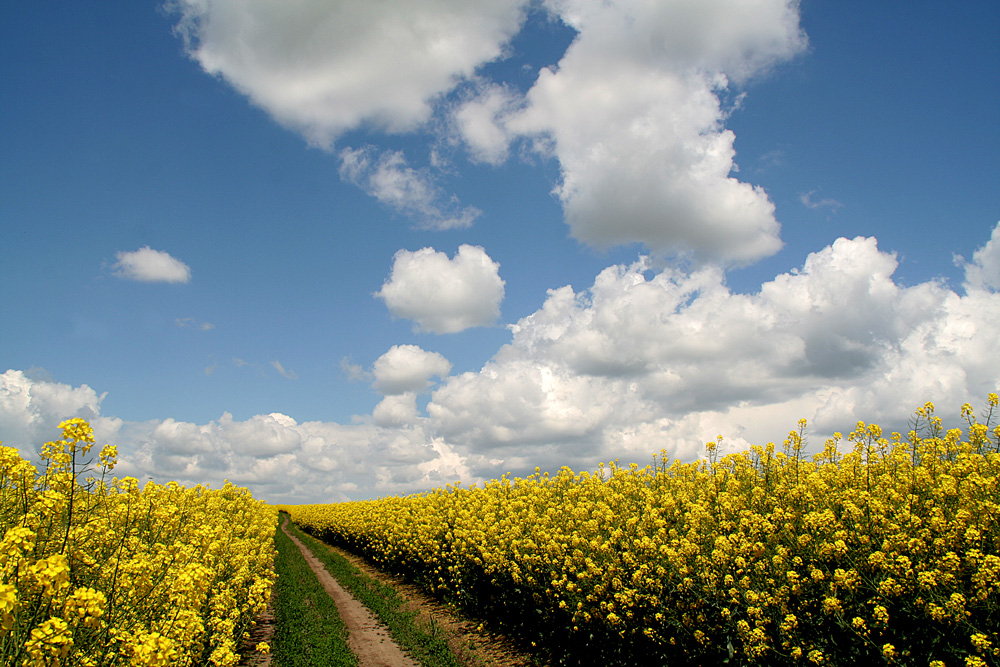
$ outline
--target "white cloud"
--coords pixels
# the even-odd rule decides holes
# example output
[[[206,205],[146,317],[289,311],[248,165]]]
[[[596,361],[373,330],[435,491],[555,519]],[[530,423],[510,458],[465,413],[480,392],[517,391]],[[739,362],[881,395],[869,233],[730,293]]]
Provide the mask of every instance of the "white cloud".
[[[1000,294],[978,290],[963,298],[935,281],[904,288],[893,281],[896,257],[879,250],[873,238],[841,239],[808,257],[799,270],[776,277],[755,294],[735,294],[725,286],[723,272],[711,267],[687,273],[669,269],[647,278],[647,263],[605,268],[588,291],[576,294],[569,286],[552,291],[541,309],[511,326],[513,338],[480,372],[449,377],[433,394],[427,409],[431,429],[459,448],[481,475],[497,474],[491,459],[548,462],[556,466],[652,452],[664,446],[672,455],[693,456],[719,432],[735,443],[757,444],[780,438],[799,416],[809,418],[820,432],[847,429],[858,419],[885,422],[885,426],[905,430],[913,409],[929,399],[954,412],[963,401],[978,402],[1000,385],[1000,363],[992,352],[994,333],[1000,326]]]
[[[287,379],[291,379],[293,380],[298,379],[298,375],[294,371],[283,368],[285,367],[278,361],[276,360],[271,362],[271,365],[279,374]]]
[[[556,189],[575,239],[600,247],[639,242],[659,253],[693,253],[697,258],[743,264],[777,252],[781,245],[773,205],[764,191],[729,176],[735,167],[734,134],[723,127],[726,115],[717,94],[732,80],[742,81],[801,51],[806,41],[798,26],[797,3],[780,0],[652,3],[635,1],[554,0],[545,4],[580,33],[556,67],[543,70],[527,97],[527,107],[506,122],[507,129],[517,134],[550,136],[554,140],[553,151],[562,168],[562,182]]]
[[[237,452],[253,456],[264,457],[294,451],[301,445],[301,435],[296,428],[296,423],[291,417],[278,413],[273,413],[266,415],[258,415],[241,422],[233,420],[231,416],[225,413],[218,423],[221,434]]]
[[[396,253],[390,276],[376,296],[381,298],[394,316],[413,320],[422,331],[437,333],[456,333],[472,327],[492,325],[500,315],[500,304],[504,296],[504,282],[499,275],[499,264],[491,259],[481,247],[462,245],[453,259],[428,247],[414,252],[402,250]]]
[[[373,365],[374,387],[381,393],[387,395],[421,392],[430,386],[430,377],[437,376],[443,378],[450,372],[452,365],[445,357],[438,353],[426,351],[416,345],[394,345],[391,349],[378,358]]]
[[[114,474],[120,477],[128,475],[160,482],[175,481],[188,486],[207,484],[219,489],[226,480],[250,488],[256,497],[276,502],[335,501],[353,497],[427,489],[460,479],[470,480],[461,458],[448,444],[435,440],[413,424],[419,421],[413,395],[389,396],[377,407],[372,421],[385,425],[366,423],[347,425],[325,422],[298,423],[288,415],[274,413],[238,420],[228,413],[203,425],[171,418],[132,423],[99,415],[103,397],[86,385],[75,387],[47,380],[32,379],[20,370],[10,370],[0,376],[0,439],[4,446],[17,446],[23,455],[38,463],[37,451],[42,443],[59,437],[58,422],[70,417],[80,416],[91,421],[99,444],[116,443],[120,456]]]
[[[817,194],[815,189],[800,195],[799,199],[802,204],[808,208],[813,209],[827,208],[833,211],[843,207],[843,203],[831,198],[813,199],[813,195]]]
[[[214,329],[215,325],[209,322],[200,322],[192,317],[187,317],[183,318],[175,318],[175,323],[177,327],[184,328],[191,327],[196,328],[202,331],[209,331]]]
[[[506,88],[495,84],[481,83],[478,87],[475,94],[456,106],[452,119],[456,126],[456,131],[466,144],[473,162],[486,163],[498,166],[507,159],[509,146],[512,136],[506,125],[519,103],[518,96]]]
[[[520,30],[528,2],[515,0],[414,0],[348,4],[305,0],[293,3],[227,0],[173,0],[190,55],[209,73],[220,75],[283,124],[303,134],[313,144],[330,148],[337,137],[352,129],[406,132],[429,129],[444,134],[448,143],[464,143],[471,161],[497,165],[507,159],[512,140],[523,139],[559,162],[563,178],[555,189],[574,238],[598,248],[639,242],[659,254],[691,254],[698,260],[745,264],[776,252],[782,246],[773,204],[762,189],[734,178],[734,134],[724,126],[729,113],[719,95],[801,52],[806,44],[795,0],[721,0],[650,3],[642,0],[548,0],[542,6],[579,33],[556,67],[543,69],[525,97],[504,82],[486,79],[479,66],[502,59],[510,39]],[[481,213],[442,192],[431,169],[412,168],[399,152],[366,148],[341,150],[341,176],[426,229],[466,227]],[[472,91],[457,103],[449,94],[467,89]]]
[[[433,230],[443,230],[469,227],[482,212],[473,207],[460,207],[456,199],[446,197],[434,182],[433,175],[427,170],[417,170],[408,166],[402,153],[398,151],[385,151],[378,155],[376,147],[368,146],[362,149],[345,148],[340,153],[341,163],[340,172],[341,178],[356,185],[379,201],[400,213],[417,221],[420,227]]]
[[[416,423],[419,417],[416,402],[416,394],[411,392],[401,394],[387,395],[374,407],[372,414],[372,420],[376,425],[384,427],[399,427],[412,425]]]
[[[394,133],[412,130],[431,119],[434,100],[454,87],[458,81],[471,76],[479,65],[496,59],[522,22],[524,2],[505,0],[418,0],[344,3],[321,0],[276,3],[269,0],[174,0],[170,5],[181,14],[178,27],[187,44],[189,53],[208,73],[222,77],[283,124],[303,134],[313,144],[329,148],[341,133],[368,124]]]
[[[190,281],[191,271],[186,264],[165,252],[151,249],[148,245],[132,252],[120,251],[116,253],[116,262],[112,267],[114,275],[122,278],[146,282],[186,283]]]
[[[722,433],[727,451],[780,440],[801,416],[809,419],[814,450],[834,430],[848,431],[858,419],[880,423],[888,430],[906,430],[914,407],[933,400],[947,423],[958,424],[958,406],[967,401],[977,405],[1000,386],[1000,360],[995,353],[995,332],[1000,330],[1000,292],[973,286],[962,296],[936,280],[907,287],[894,280],[896,256],[879,249],[874,238],[840,239],[806,257],[799,269],[777,276],[752,294],[733,293],[718,267],[652,272],[647,261],[604,269],[588,290],[552,289],[541,308],[511,326],[511,339],[480,371],[448,375],[452,367],[444,357],[415,346],[395,346],[375,363],[370,374],[384,396],[368,415],[349,425],[326,422],[300,422],[278,412],[237,421],[230,413],[203,425],[171,419],[129,423],[100,415],[102,396],[86,385],[74,387],[11,370],[0,376],[0,439],[27,452],[57,435],[56,424],[69,416],[92,419],[100,441],[118,443],[122,463],[116,474],[218,486],[227,478],[274,502],[332,501],[425,490],[461,479],[465,483],[534,469],[593,468],[599,461],[649,462],[655,452],[690,460],[702,454],[704,443]],[[996,231],[969,266],[990,268]],[[416,399],[435,375],[442,378],[423,412]]]
[[[95,421],[100,415],[100,405],[105,397],[86,385],[76,387],[52,381],[32,379],[20,370],[9,369],[0,376],[0,441],[3,445],[17,448],[25,455],[32,453],[44,442],[57,439],[59,435],[58,423],[73,416]],[[104,426],[114,426],[110,422]]]
[[[999,221],[992,231],[990,240],[974,252],[972,262],[963,264],[965,272],[965,283],[966,289],[982,289],[996,291],[1000,291],[1000,223]]]

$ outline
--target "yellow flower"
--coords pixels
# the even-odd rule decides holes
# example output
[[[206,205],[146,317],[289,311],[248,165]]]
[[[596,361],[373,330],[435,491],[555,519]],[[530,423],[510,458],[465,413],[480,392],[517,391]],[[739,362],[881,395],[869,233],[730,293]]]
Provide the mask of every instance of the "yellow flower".
[[[4,631],[0,635],[0,636],[12,629],[14,620],[13,615],[17,608],[17,590],[14,586],[0,583],[0,630]]]
[[[31,630],[29,639],[24,643],[29,657],[24,663],[33,667],[44,667],[52,663],[53,658],[61,659],[66,657],[73,644],[73,639],[67,623],[59,617],[53,617],[48,619],[35,628]]]

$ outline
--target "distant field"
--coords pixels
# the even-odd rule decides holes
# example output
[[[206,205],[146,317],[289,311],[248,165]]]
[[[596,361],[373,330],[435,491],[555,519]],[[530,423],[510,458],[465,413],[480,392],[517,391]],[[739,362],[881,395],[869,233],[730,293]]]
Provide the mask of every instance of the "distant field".
[[[946,430],[930,403],[917,410],[910,434],[884,434],[877,425],[859,422],[845,440],[839,434],[811,461],[801,455],[805,421],[779,448],[771,444],[720,458],[717,443],[708,443],[707,460],[689,464],[656,461],[648,467],[607,465],[593,475],[564,469],[557,474],[495,480],[478,489],[452,486],[421,495],[325,505],[284,506],[296,524],[320,538],[365,556],[386,570],[404,575],[482,619],[547,649],[554,659],[567,664],[830,664],[997,665],[1000,654],[1000,427],[996,426],[997,396],[991,393],[981,424],[968,405],[962,410],[963,428]]]

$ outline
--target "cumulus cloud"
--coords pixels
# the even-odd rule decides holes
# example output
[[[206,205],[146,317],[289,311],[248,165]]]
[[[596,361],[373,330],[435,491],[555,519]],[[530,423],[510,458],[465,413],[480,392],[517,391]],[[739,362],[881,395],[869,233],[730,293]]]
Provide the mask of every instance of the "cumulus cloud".
[[[190,281],[191,271],[186,264],[165,252],[151,249],[148,245],[132,252],[120,251],[116,253],[116,262],[112,266],[113,274],[122,278],[146,282],[186,283]]]
[[[456,333],[472,327],[492,325],[499,317],[505,282],[499,277],[499,263],[492,261],[483,248],[463,244],[451,260],[446,254],[429,247],[413,252],[402,249],[396,253],[390,276],[376,296],[384,301],[392,314],[397,317],[413,320],[421,331],[436,333]]]
[[[443,230],[469,227],[482,212],[473,207],[461,207],[455,197],[446,197],[434,181],[432,174],[427,170],[417,170],[408,166],[402,153],[398,151],[386,151],[379,153],[375,147],[368,146],[362,149],[345,148],[339,154],[341,161],[340,172],[341,178],[358,186],[367,193],[399,213],[416,221],[420,227],[433,230]]]
[[[434,100],[471,75],[481,64],[495,60],[522,23],[524,2],[505,0],[407,0],[403,2],[332,3],[321,0],[277,4],[268,0],[173,0],[169,5],[180,14],[178,29],[185,40],[189,54],[207,72],[221,77],[284,125],[302,133],[311,143],[328,148],[341,133],[368,124],[394,133],[412,130],[431,119]]]
[[[593,468],[599,461],[649,462],[654,453],[690,460],[702,454],[704,443],[722,433],[728,450],[780,440],[801,416],[809,420],[814,449],[832,431],[849,429],[859,419],[881,423],[886,430],[906,430],[914,408],[932,399],[947,422],[957,423],[961,403],[979,404],[1000,386],[1000,361],[995,353],[995,332],[1000,329],[1000,295],[984,277],[960,294],[938,280],[907,286],[894,278],[899,261],[870,238],[840,239],[806,256],[799,268],[777,276],[752,293],[733,292],[719,267],[652,270],[648,260],[605,268],[588,289],[577,291],[569,286],[551,290],[541,308],[510,326],[511,338],[479,371],[449,375],[452,365],[442,356],[415,346],[396,345],[376,361],[370,373],[383,397],[370,414],[347,424],[297,421],[287,414],[273,413],[238,420],[228,413],[203,425],[172,419],[130,423],[100,415],[102,396],[86,385],[74,387],[11,370],[0,376],[0,440],[30,450],[55,436],[58,421],[74,415],[94,420],[100,441],[119,444],[122,474],[216,485],[228,478],[270,501],[330,501],[421,491],[461,479],[465,483],[534,469]],[[968,264],[970,277],[993,268],[996,230]],[[434,376],[441,378],[423,410],[417,400]]]
[[[562,179],[555,189],[574,238],[598,248],[639,242],[657,253],[690,255],[700,260],[742,265],[774,253],[782,246],[773,204],[763,189],[737,179],[733,133],[724,126],[731,109],[720,100],[721,95],[803,51],[807,40],[799,25],[798,3],[793,0],[724,0],[654,3],[632,0],[549,0],[540,6],[578,33],[556,66],[542,69],[526,96],[505,81],[488,79],[480,66],[505,58],[509,42],[521,29],[529,2],[505,0],[417,0],[358,3],[172,0],[189,53],[208,72],[223,78],[280,122],[327,149],[347,130],[434,131],[451,144],[463,143],[471,161],[497,165],[508,159],[511,143],[520,139],[558,161]],[[439,188],[431,170],[409,167],[401,152],[346,148],[339,153],[342,177],[425,228],[443,229],[467,226],[480,214],[476,207],[462,206]]]
[[[438,353],[426,351],[416,345],[394,345],[391,349],[378,358],[373,365],[374,387],[382,394],[393,395],[423,391],[430,386],[430,377],[437,376],[443,378],[450,372],[452,365],[445,357]]]
[[[432,437],[414,423],[419,421],[413,393],[387,397],[375,410],[373,418],[362,423],[345,425],[329,422],[298,422],[287,414],[273,413],[238,420],[226,412],[218,419],[201,424],[170,418],[134,423],[99,414],[104,396],[86,385],[74,386],[29,376],[20,370],[9,370],[0,376],[0,439],[4,446],[14,446],[37,464],[40,444],[58,437],[58,422],[73,416],[90,420],[98,443],[116,443],[120,455],[114,474],[159,482],[177,481],[188,486],[207,484],[219,489],[227,480],[250,488],[257,497],[275,502],[332,501],[433,488],[458,479],[471,479],[463,459],[450,445]]]
[[[780,0],[745,2],[724,0],[702,3],[651,3],[635,1],[554,0],[545,4],[579,34],[556,67],[544,69],[527,95],[526,107],[505,124],[514,134],[548,135],[562,170],[562,181],[555,191],[562,202],[573,237],[599,247],[637,242],[662,253],[693,253],[697,258],[745,264],[776,252],[781,246],[773,205],[763,190],[729,176],[735,167],[734,134],[723,126],[727,115],[718,95],[733,80],[740,82],[801,51],[806,40],[798,25],[797,3]]]
[[[519,96],[502,85],[480,82],[474,94],[457,104],[452,114],[456,132],[466,144],[473,162],[499,165],[507,159],[510,144],[513,135],[506,125],[520,104]]]
[[[914,407],[932,399],[955,410],[964,401],[977,402],[1000,385],[1000,365],[990,351],[1000,319],[1000,295],[977,289],[962,297],[935,281],[904,288],[893,280],[897,258],[878,249],[875,238],[842,239],[808,256],[800,269],[778,276],[753,294],[732,293],[718,268],[706,267],[689,273],[669,268],[649,278],[647,262],[605,268],[590,289],[578,294],[569,287],[552,290],[542,308],[511,326],[513,337],[480,372],[449,377],[434,393],[426,411],[435,430],[449,442],[462,444],[472,466],[483,474],[496,470],[490,459],[530,458],[555,465],[666,448],[673,455],[694,456],[704,442],[723,432],[732,443],[760,443],[779,438],[799,416],[811,419],[816,429],[843,430],[859,419],[880,420],[903,431]]]
[[[1000,290],[1000,222],[994,228],[989,241],[975,251],[971,262],[966,263],[959,257],[959,263],[963,264],[965,272],[965,283],[966,289],[978,290],[982,289],[996,291]]]
[[[0,442],[5,446],[15,447],[28,457],[38,450],[42,443],[56,439],[59,435],[58,424],[65,419],[79,417],[92,421],[98,436],[105,437],[116,432],[120,420],[100,418],[100,405],[107,394],[99,394],[86,384],[75,387],[47,379],[43,380],[30,377],[20,370],[9,369],[0,376]]]
[[[416,401],[416,394],[412,392],[386,396],[373,408],[372,419],[376,425],[386,427],[400,427],[412,425],[417,421],[419,416]]]

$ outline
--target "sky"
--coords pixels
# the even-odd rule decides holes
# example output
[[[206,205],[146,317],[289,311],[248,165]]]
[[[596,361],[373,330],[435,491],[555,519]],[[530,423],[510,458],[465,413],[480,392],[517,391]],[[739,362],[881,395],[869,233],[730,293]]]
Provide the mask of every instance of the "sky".
[[[962,402],[979,407],[1000,387],[1000,122],[1000,7],[994,2],[824,2],[817,0],[296,0],[188,0],[85,3],[55,0],[5,3],[0,24],[0,441],[32,459],[69,416],[90,419],[99,442],[118,445],[120,476],[218,486],[229,480],[274,503],[333,502],[411,493],[568,466],[581,471],[612,460],[647,465],[655,455],[692,461],[720,434],[727,452],[782,439],[805,417],[811,451],[860,420],[905,432],[915,409],[931,400],[947,424],[957,424]]]

